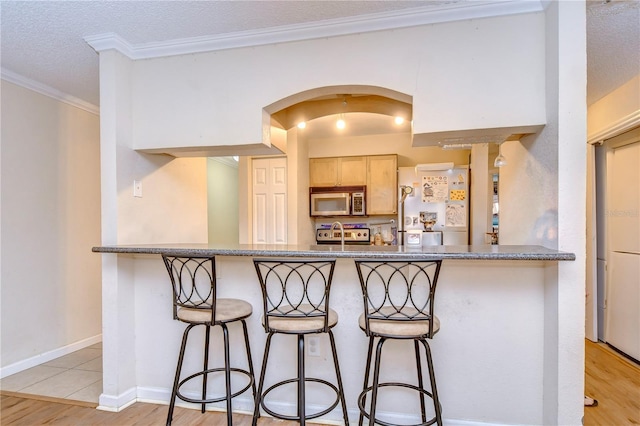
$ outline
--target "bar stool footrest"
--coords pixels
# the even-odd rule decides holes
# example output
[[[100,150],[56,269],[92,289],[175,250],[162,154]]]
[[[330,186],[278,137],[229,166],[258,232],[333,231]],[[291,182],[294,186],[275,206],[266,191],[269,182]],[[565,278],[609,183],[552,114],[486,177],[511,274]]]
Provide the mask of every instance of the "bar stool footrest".
[[[384,383],[379,383],[377,388],[388,387],[402,387],[411,389],[429,397],[433,401],[433,397],[432,393],[415,385],[404,383],[386,382]],[[372,391],[373,386],[369,386],[358,395],[358,406],[361,414],[365,417],[370,420],[370,415],[364,407],[366,395]],[[437,422],[437,417],[433,417],[425,422],[409,425],[401,425],[404,426],[426,426],[438,423]],[[374,419],[374,422],[369,421],[369,424],[378,424],[384,426],[399,426],[396,424],[386,422],[378,419]]]
[[[299,380],[295,378],[290,379],[279,382],[271,386],[262,393],[261,402],[261,407],[270,415],[276,418],[293,421],[300,421],[300,416],[291,416],[277,413],[270,409],[265,404],[265,398],[268,393],[281,386],[292,383],[297,383]],[[332,389],[336,395],[336,400],[328,408],[316,413],[306,415],[304,420],[308,420],[320,417],[332,411],[337,406],[340,401],[340,393],[337,387],[328,381],[316,378],[305,378],[305,382],[313,382],[322,384]]]
[[[181,394],[180,389],[184,384],[193,379],[206,374],[225,372],[224,366],[219,368],[216,368],[198,372],[187,377],[179,382],[176,396],[182,400],[187,402],[200,404],[204,403],[208,404],[217,402],[226,401],[227,399],[226,395],[221,397],[210,399],[196,399],[185,396]],[[240,390],[231,394],[231,399],[243,393],[252,387],[254,380],[249,371],[238,368],[230,368],[230,373],[238,373],[246,375],[249,379],[248,384]]]

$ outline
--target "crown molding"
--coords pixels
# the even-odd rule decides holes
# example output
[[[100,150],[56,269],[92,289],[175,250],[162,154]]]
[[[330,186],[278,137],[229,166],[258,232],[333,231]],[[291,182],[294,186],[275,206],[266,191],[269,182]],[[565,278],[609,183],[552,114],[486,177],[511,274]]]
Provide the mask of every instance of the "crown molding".
[[[631,129],[640,125],[640,110],[631,113],[610,124],[603,129],[588,136],[587,143],[592,144],[596,144],[601,143],[608,139],[610,139]]]
[[[98,53],[105,50],[114,49],[134,60],[155,58],[206,52],[237,48],[307,40],[369,32],[412,27],[423,25],[518,14],[543,12],[543,6],[540,0],[531,1],[515,0],[493,0],[489,1],[474,1],[448,4],[436,9],[429,6],[365,15],[248,31],[244,31],[225,34],[181,39],[132,45],[115,33],[108,33],[85,37],[84,40]]]
[[[100,113],[99,107],[95,105],[80,99],[64,93],[47,85],[28,78],[9,70],[0,67],[0,77],[4,80],[36,92],[85,111],[97,115],[101,114]]]
[[[104,50],[114,49],[132,59],[137,59],[135,48],[124,39],[117,34],[111,32],[84,37],[84,40],[97,52],[106,51]]]

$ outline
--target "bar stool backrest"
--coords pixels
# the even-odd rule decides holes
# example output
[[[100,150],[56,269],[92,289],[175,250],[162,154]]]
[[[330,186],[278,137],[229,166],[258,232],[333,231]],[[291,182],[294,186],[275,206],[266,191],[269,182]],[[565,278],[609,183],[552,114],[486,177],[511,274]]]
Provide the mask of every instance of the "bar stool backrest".
[[[322,319],[323,326],[316,332],[327,332],[329,328],[329,295],[335,264],[335,259],[310,260],[288,260],[254,259],[254,263],[263,294],[264,314],[264,326],[267,333],[273,331],[269,324],[270,319],[281,318],[311,318]]]
[[[432,338],[434,334],[434,306],[435,292],[442,260],[421,261],[417,260],[355,260],[356,267],[361,285],[364,303],[366,334],[370,336],[370,322],[378,320],[391,321],[429,321],[429,331],[425,337]]]
[[[215,257],[183,257],[162,255],[162,257],[171,280],[173,291],[173,311],[174,319],[178,319],[178,308],[203,309],[211,310],[211,319],[215,318],[216,302],[216,282]]]

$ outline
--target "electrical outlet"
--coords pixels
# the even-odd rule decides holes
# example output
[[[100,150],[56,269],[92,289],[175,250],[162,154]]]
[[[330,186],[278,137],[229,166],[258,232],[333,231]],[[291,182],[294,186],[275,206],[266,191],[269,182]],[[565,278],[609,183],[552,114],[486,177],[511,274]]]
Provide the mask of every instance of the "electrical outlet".
[[[319,336],[308,336],[306,340],[307,355],[312,356],[318,357],[321,356],[321,349]]]

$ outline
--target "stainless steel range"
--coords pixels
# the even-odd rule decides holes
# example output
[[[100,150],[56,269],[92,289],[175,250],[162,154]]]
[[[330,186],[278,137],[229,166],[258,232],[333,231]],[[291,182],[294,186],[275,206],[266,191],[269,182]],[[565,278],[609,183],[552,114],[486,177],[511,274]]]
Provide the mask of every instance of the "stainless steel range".
[[[370,228],[355,228],[349,229],[345,224],[344,237],[345,244],[361,244],[365,245],[370,244]],[[332,231],[326,228],[316,229],[316,242],[319,244],[341,244],[341,233],[340,229],[335,229]]]

